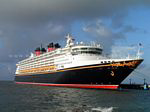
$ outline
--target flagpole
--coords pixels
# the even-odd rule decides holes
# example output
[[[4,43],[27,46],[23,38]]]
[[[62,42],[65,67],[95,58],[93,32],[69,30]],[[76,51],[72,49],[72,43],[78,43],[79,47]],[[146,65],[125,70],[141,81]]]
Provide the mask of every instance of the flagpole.
[[[137,56],[138,60],[140,57],[140,52],[142,44],[140,42],[138,46]]]

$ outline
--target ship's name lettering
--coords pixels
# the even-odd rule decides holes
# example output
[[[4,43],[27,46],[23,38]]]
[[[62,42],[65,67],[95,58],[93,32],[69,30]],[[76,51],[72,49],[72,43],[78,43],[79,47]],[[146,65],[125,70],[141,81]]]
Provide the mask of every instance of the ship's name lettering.
[[[131,62],[125,63],[127,62],[120,63],[116,63],[110,65],[114,66],[130,66],[134,67],[137,63],[137,61],[133,61]]]

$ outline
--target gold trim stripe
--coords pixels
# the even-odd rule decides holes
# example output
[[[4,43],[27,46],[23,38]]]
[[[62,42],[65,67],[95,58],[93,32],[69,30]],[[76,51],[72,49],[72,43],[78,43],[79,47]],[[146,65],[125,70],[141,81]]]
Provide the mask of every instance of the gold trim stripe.
[[[93,66],[89,66],[74,68],[66,68],[62,70],[57,70],[53,72],[54,71],[50,72],[45,72],[44,71],[42,72],[34,73],[20,74],[17,75],[16,73],[16,76],[24,76],[33,75],[36,74],[34,75],[38,74],[42,74],[42,73],[46,74],[50,74],[58,72],[62,72],[71,70],[75,70],[87,68],[95,68],[100,67],[113,66],[111,67],[118,66],[116,67],[120,66],[124,67],[125,66],[129,66],[133,67],[139,63],[139,61],[142,61],[140,60],[131,60],[131,61],[124,63],[122,63],[122,64],[118,62],[116,63],[109,64],[103,65]]]

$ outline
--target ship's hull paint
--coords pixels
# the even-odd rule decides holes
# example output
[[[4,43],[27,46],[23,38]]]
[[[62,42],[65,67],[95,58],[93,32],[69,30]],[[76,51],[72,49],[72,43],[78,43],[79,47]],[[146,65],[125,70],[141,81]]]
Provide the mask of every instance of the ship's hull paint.
[[[26,82],[16,82],[16,84],[29,84],[41,86],[54,86],[63,87],[78,88],[88,88],[103,89],[119,89],[119,85],[103,85],[89,84],[58,84],[44,83],[40,83]]]
[[[44,83],[50,84],[48,83],[55,84],[88,84],[92,85],[99,84],[104,85],[102,84],[108,85],[108,84],[112,85],[116,85],[120,84],[133,70],[144,60],[140,59],[142,60],[136,60],[136,62],[133,67],[133,65],[131,65],[134,60],[128,61],[125,62],[126,63],[125,65],[121,64],[117,64],[113,66],[110,64],[104,64],[104,66],[101,66],[101,64],[97,65],[93,65],[82,67],[71,68],[67,70],[62,70],[57,72],[38,74],[15,75],[15,81],[18,82],[22,82],[27,83],[25,82],[34,83],[40,83],[46,84]],[[75,86],[69,86],[72,87],[77,87]],[[124,62],[120,62],[120,63],[124,63]],[[80,86],[83,87],[85,86]],[[94,87],[93,85],[92,87]]]

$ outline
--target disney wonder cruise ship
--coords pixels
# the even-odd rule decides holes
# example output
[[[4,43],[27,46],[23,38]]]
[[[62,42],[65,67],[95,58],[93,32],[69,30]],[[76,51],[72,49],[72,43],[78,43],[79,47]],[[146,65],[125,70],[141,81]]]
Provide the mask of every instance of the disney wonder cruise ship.
[[[68,33],[68,36],[66,36],[66,46],[62,49],[58,43],[55,43],[57,44],[51,43],[49,44],[47,49],[40,47],[42,48],[37,48],[34,53],[32,53],[30,57],[21,61],[16,64],[17,68],[16,71],[15,82],[18,84],[32,84],[44,86],[61,86],[65,87],[86,88],[96,88],[115,89],[119,88],[119,84],[140,64],[143,60],[138,56],[134,58],[125,58],[115,59],[109,58],[105,56],[102,54],[103,50],[100,44],[85,44],[82,42],[75,44],[74,41],[75,41]]]

